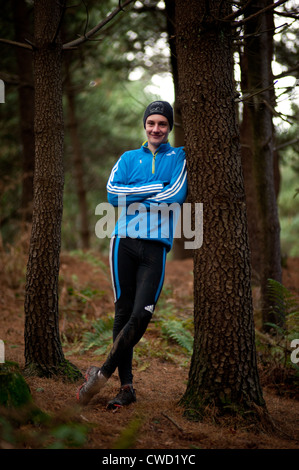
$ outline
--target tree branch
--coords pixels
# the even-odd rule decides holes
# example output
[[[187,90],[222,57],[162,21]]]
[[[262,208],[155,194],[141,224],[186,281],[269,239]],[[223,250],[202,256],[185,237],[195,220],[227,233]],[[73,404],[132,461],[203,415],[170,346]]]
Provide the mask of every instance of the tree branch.
[[[292,73],[297,71],[298,69],[299,71],[299,63],[293,67],[277,75],[274,75],[273,78],[275,79],[279,79],[289,75],[292,75]]]
[[[292,122],[290,122],[286,116],[282,113],[277,112],[271,105],[268,101],[264,99],[263,101],[265,105],[270,111],[273,116],[278,117],[289,124],[292,124]]]
[[[299,138],[297,138],[292,140],[291,140],[283,143],[275,147],[274,150],[279,150],[288,146],[291,145],[295,144],[299,142]]]
[[[272,9],[274,9],[279,6],[287,2],[289,0],[278,0],[277,2],[267,6],[267,7],[261,9],[255,13],[240,21],[232,22],[232,26],[237,27],[241,26],[252,19],[261,14]]]
[[[0,72],[0,79],[1,79],[6,83],[4,84],[19,85],[20,83],[20,79],[18,75],[9,74],[5,72],[1,71]]]
[[[299,13],[297,12],[283,12],[275,11],[275,15],[276,14],[280,16],[286,17],[294,19],[299,19]]]
[[[0,38],[0,42],[3,43],[4,43],[18,47],[25,48],[25,49],[29,49],[31,52],[33,49],[33,48],[30,44],[22,43],[15,41],[10,40],[2,38]]]
[[[276,81],[275,81],[268,86],[262,89],[258,89],[257,91],[247,94],[243,94],[241,98],[236,98],[234,101],[238,103],[239,102],[247,101],[248,100],[252,98],[252,97],[262,93],[274,87],[276,83]]]
[[[97,25],[78,39],[71,41],[63,45],[63,49],[67,49],[76,47],[86,42],[95,34],[102,28],[112,20],[120,11],[124,11],[124,7],[125,7],[131,3],[137,1],[135,0],[126,0],[121,6],[119,1],[119,6],[114,10],[103,20]]]
[[[252,2],[254,0],[248,0],[246,4],[238,10],[234,12],[222,19],[220,20],[223,21],[230,21],[243,14]]]

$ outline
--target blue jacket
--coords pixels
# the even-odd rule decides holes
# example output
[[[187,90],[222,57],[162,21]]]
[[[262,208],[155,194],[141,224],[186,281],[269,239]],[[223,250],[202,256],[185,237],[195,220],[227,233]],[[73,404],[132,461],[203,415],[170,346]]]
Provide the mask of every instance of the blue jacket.
[[[187,178],[185,153],[183,147],[174,148],[168,142],[160,145],[154,155],[148,148],[148,142],[145,142],[139,149],[128,151],[121,156],[112,169],[107,185],[108,201],[115,207],[122,207],[122,211],[113,234],[120,237],[140,238],[160,241],[166,245],[167,251],[171,250],[176,225],[180,212],[180,207],[187,197]]]

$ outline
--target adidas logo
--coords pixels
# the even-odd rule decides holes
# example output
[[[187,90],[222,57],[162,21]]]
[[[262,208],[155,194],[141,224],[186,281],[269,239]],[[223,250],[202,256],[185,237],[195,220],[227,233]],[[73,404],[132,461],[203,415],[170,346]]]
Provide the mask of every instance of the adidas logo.
[[[166,156],[170,156],[174,154],[175,156],[175,151],[173,151],[167,154],[166,155]]]
[[[155,312],[154,311],[154,305],[149,305],[145,307],[143,308],[151,313]]]

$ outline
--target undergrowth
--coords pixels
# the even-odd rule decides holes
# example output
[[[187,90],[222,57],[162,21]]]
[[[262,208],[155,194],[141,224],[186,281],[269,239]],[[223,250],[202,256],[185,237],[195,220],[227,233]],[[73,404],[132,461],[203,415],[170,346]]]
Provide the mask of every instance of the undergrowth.
[[[91,284],[83,284],[75,273],[66,271],[60,274],[59,285],[60,309],[60,329],[63,345],[66,351],[66,356],[73,354],[84,354],[87,350],[98,356],[105,356],[111,347],[112,343],[113,314],[112,310],[99,313],[98,307],[106,297],[112,294],[100,288],[96,288]],[[154,357],[188,366],[193,348],[193,324],[192,299],[187,299],[188,306],[179,305],[170,285],[165,284],[155,311],[146,333],[135,348],[134,359],[139,370],[147,368],[150,364],[150,359]],[[292,391],[299,381],[299,370],[297,356],[294,361],[294,348],[292,341],[299,339],[299,328],[298,319],[299,305],[298,300],[287,288],[273,280],[269,280],[269,289],[277,306],[285,312],[286,321],[283,328],[274,324],[270,324],[276,335],[265,334],[256,328],[256,346],[259,364],[264,384],[290,382]],[[22,296],[24,291],[26,264],[29,240],[28,233],[24,234],[13,246],[0,249],[0,260],[4,267],[4,286],[14,291],[16,296]],[[110,283],[110,275],[109,268],[97,253],[77,251],[67,254],[79,262],[83,261],[89,265],[91,270],[99,270]],[[285,386],[280,388],[289,389]]]
[[[168,304],[167,300],[171,291],[170,287],[165,287],[165,291],[161,294],[161,298],[152,320],[145,335],[135,347],[134,352],[134,358],[137,362],[140,369],[144,369],[147,357],[157,357],[169,361],[175,362],[179,361],[182,364],[186,364],[190,357],[193,346],[193,319],[181,312],[178,312],[174,304]],[[114,318],[114,314],[110,314],[105,317],[94,320],[90,326],[90,330],[84,332],[82,339],[82,352],[92,350],[93,354],[101,356],[108,353],[112,343],[112,331]]]
[[[177,305],[171,286],[165,285],[146,333],[134,349],[134,360],[136,361],[138,370],[145,370],[150,364],[150,358],[154,357],[188,366],[193,348],[193,317],[190,313],[190,309],[185,309]],[[276,383],[291,381],[293,385],[298,383],[299,366],[291,360],[292,354],[291,344],[293,339],[298,338],[298,301],[295,296],[282,285],[269,279],[269,287],[276,302],[276,306],[279,302],[285,312],[286,320],[284,329],[276,325],[271,325],[273,329],[278,334],[274,335],[265,334],[256,328],[256,345],[260,368],[264,383],[267,384],[272,381]],[[82,354],[86,351],[90,351],[97,356],[106,356],[112,345],[112,333],[114,313],[110,312],[103,317],[97,318],[90,321],[83,314],[82,319],[85,325],[84,330],[76,346],[76,351]],[[89,302],[95,301],[101,293],[95,290],[89,289],[85,286],[84,291],[77,286],[76,292],[69,288],[69,295],[80,297],[77,293],[84,292],[89,295]]]
[[[60,297],[61,333],[66,355],[91,351],[93,355],[106,356],[112,344],[113,312],[109,311],[99,317],[97,307],[107,293],[88,284],[82,285],[76,275],[72,273],[66,277],[60,276]],[[192,298],[188,308],[179,305],[170,286],[165,285],[147,332],[135,349],[134,359],[138,370],[145,370],[151,363],[151,358],[154,357],[188,366],[193,349],[193,316],[191,312]],[[299,338],[298,314],[299,310],[298,299],[282,285],[270,280],[269,285],[276,302],[282,306],[285,313],[286,322],[283,328],[274,324],[270,325],[277,335],[268,335],[256,330],[256,345],[263,384],[274,384],[278,393],[294,396],[298,393],[299,375],[298,363],[292,359],[292,341]],[[89,431],[89,427],[70,416],[46,416],[44,422],[33,423],[32,427],[25,432],[24,428],[27,424],[22,415],[12,417],[7,409],[0,409],[0,441],[8,448],[27,446],[34,448],[61,448],[84,447]],[[4,287],[21,296],[24,288],[27,253],[27,241],[24,237],[19,243],[5,251],[0,249],[0,260],[4,267]],[[119,440],[115,442],[115,448],[125,448],[134,442],[142,421],[138,420],[129,423],[126,433],[122,433]],[[90,253],[87,258],[83,253],[72,253],[76,259],[87,261],[91,267],[95,267],[108,276],[107,266],[99,259]]]
[[[275,280],[269,278],[268,283],[269,296],[273,304],[273,309],[284,316],[283,326],[272,323],[266,324],[272,328],[270,333],[266,334],[260,331],[256,330],[256,345],[264,384],[273,384],[279,394],[286,393],[290,396],[294,396],[298,394],[299,376],[298,355],[294,349],[299,339],[299,305],[298,298],[282,284]]]

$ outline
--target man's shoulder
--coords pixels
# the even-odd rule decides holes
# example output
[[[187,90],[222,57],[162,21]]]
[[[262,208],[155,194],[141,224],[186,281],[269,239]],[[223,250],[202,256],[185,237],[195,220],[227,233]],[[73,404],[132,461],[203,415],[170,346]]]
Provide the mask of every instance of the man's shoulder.
[[[166,155],[171,155],[182,156],[180,157],[185,158],[185,153],[184,146],[176,147],[169,146],[168,150],[167,151]]]
[[[122,158],[127,158],[134,157],[143,150],[139,148],[135,148],[137,149],[133,149],[125,151],[122,155]]]
[[[184,146],[180,146],[178,147],[174,147],[174,149],[178,152],[184,152],[185,150],[184,151]]]

